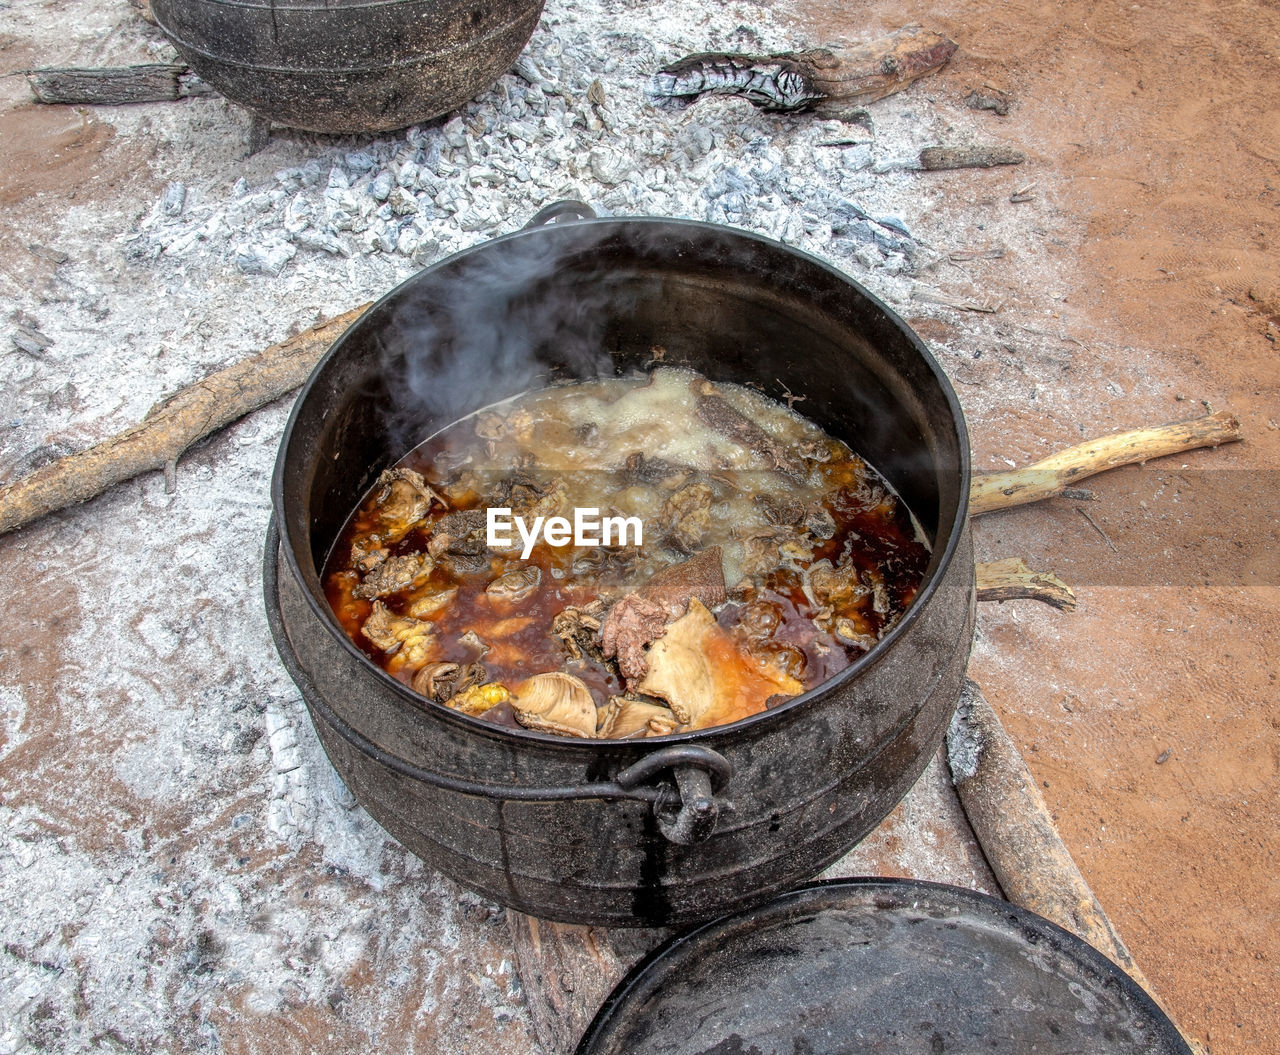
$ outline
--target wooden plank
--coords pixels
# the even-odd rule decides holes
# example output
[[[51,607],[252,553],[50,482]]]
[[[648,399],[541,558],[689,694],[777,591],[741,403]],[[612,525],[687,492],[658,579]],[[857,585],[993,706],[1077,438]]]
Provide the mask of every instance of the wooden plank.
[[[48,68],[26,71],[26,76],[37,102],[52,104],[114,105],[175,100],[210,93],[212,89],[192,73],[188,66],[177,64],[146,64],[120,67],[78,68]]]

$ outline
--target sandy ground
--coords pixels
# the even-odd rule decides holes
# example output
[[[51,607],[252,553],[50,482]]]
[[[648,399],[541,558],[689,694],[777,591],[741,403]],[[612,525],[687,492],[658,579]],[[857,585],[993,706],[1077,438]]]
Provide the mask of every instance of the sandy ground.
[[[935,284],[952,296],[996,307],[994,314],[902,307],[957,381],[980,470],[1031,460],[1088,434],[1194,416],[1204,402],[1240,415],[1247,443],[1095,478],[1096,503],[1056,502],[984,518],[976,528],[981,559],[1021,554],[1075,585],[1082,607],[1069,616],[1024,602],[983,607],[972,671],[1021,745],[1073,853],[1171,1013],[1215,1053],[1280,1051],[1277,1009],[1280,885],[1276,878],[1280,717],[1273,668],[1280,617],[1275,530],[1280,283],[1276,270],[1280,10],[1262,3],[849,3],[775,6],[778,42],[864,37],[915,19],[939,27],[962,44],[950,67],[903,96],[936,129],[1025,148],[1030,161],[1016,170],[920,175],[913,228],[942,248],[1006,248],[1003,257],[945,265]],[[200,703],[246,676],[238,668],[236,607],[255,605],[256,556],[226,552],[225,595],[184,594],[184,566],[216,535],[218,517],[261,518],[268,465],[285,409],[277,405],[196,452],[187,471],[196,482],[233,467],[244,475],[244,508],[203,508],[197,483],[172,499],[150,478],[3,542],[6,747],[0,761],[9,869],[91,862],[93,889],[27,891],[34,919],[45,897],[124,903],[115,926],[128,928],[133,904],[182,896],[163,881],[165,869],[218,875],[198,908],[173,907],[172,927],[151,930],[115,969],[85,982],[43,949],[95,938],[81,928],[5,941],[15,980],[39,993],[23,1034],[50,1051],[113,1043],[112,1030],[77,1033],[75,1010],[151,971],[186,1020],[175,1044],[249,1051],[328,1044],[349,1051],[394,1035],[446,1050],[431,1021],[471,1021],[480,1034],[531,1051],[500,915],[433,878],[343,810],[340,793],[314,798],[288,849],[239,825],[265,798],[291,687],[269,660],[254,659],[251,684],[262,693],[225,728],[200,728]],[[239,119],[215,102],[91,111],[29,106],[20,78],[0,79],[0,266],[10,307],[74,302],[79,321],[113,304],[107,255],[89,285],[72,289],[43,245],[76,224],[90,244],[102,209],[143,213],[210,134],[232,141]],[[95,628],[136,621],[137,670],[178,654],[186,629],[170,619],[111,612],[105,593],[137,510],[181,518],[167,590],[227,639],[202,660],[209,683],[121,681],[116,699],[76,698],[75,670],[111,661],[67,649],[59,628],[90,649]],[[277,315],[248,312],[219,329],[238,295],[267,310],[273,295],[199,277],[171,286],[175,315],[157,336],[140,320],[137,352],[162,390],[284,334]],[[12,375],[39,398],[21,438],[4,442],[8,474],[38,462],[42,445],[78,445],[137,419],[156,397],[136,382],[76,387],[74,362],[61,377],[45,363]],[[111,761],[145,749],[146,737],[126,725],[130,707],[156,693],[236,765],[219,764],[219,787],[201,785],[208,759],[195,750],[145,788],[122,784]],[[17,8],[11,29],[0,26],[0,74],[32,65],[115,61],[145,38],[113,7],[79,24],[57,54],[32,50],[27,24],[60,17],[56,2]],[[221,957],[257,965],[257,998],[212,1012],[207,985]],[[418,945],[378,931],[384,914],[427,935],[454,965],[460,939],[474,976],[459,989]],[[300,325],[361,298],[294,288],[278,295]],[[920,847],[899,857],[883,832],[865,850],[868,867],[891,871],[929,858]],[[267,902],[248,941],[228,947],[217,926]],[[243,166],[252,178],[288,162],[297,145],[286,138]],[[965,109],[971,89],[1009,93],[1008,117]],[[137,801],[162,794],[179,804],[154,818],[136,818]],[[283,965],[259,962],[282,943],[303,958]],[[40,565],[48,552],[75,555],[59,573]],[[957,877],[964,862],[934,861],[936,878]],[[326,972],[347,982],[325,992],[307,980]],[[1035,200],[1020,206],[1009,195],[1033,183]],[[122,1019],[113,1042],[126,1044],[132,1023]],[[156,869],[144,882],[129,861]],[[85,757],[107,766],[86,775]]]
[[[979,559],[1029,553],[1032,565],[1053,567],[1078,589],[1082,608],[1068,617],[1021,604],[984,608],[972,671],[1013,731],[1079,864],[1164,1000],[1185,1027],[1216,1052],[1271,1052],[1279,1047],[1280,885],[1276,880],[1280,725],[1275,666],[1280,595],[1275,554],[1280,315],[1276,262],[1280,197],[1277,126],[1280,11],[1267,4],[1095,3],[848,4],[836,0],[809,8],[797,23],[822,40],[854,25],[936,22],[964,45],[959,57],[924,89],[939,107],[958,108],[971,89],[1002,88],[1016,100],[1008,118],[990,117],[990,139],[1023,147],[1033,158],[1015,175],[948,176],[933,234],[962,244],[983,235],[951,226],[945,202],[976,198],[993,214],[1006,213],[1009,186],[1034,181],[1057,217],[1041,252],[1058,259],[1057,288],[1047,288],[1015,257],[972,265],[974,284],[1018,313],[980,333],[964,318],[919,326],[952,367],[963,402],[995,378],[971,365],[982,357],[1017,375],[1023,398],[970,417],[976,467],[993,470],[1040,456],[1080,435],[1193,416],[1202,400],[1240,416],[1247,443],[1093,479],[1092,525],[1065,500],[990,516],[977,524]],[[1061,333],[1060,356],[1051,362],[1023,357],[1024,326]],[[1049,403],[1035,389],[1061,375]]]

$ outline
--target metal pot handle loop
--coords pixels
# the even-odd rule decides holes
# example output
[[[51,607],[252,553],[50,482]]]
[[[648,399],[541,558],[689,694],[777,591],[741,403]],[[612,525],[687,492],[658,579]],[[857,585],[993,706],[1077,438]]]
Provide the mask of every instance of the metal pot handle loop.
[[[597,214],[591,207],[577,200],[568,199],[549,204],[537,212],[522,229],[527,230],[554,223],[569,222],[596,218]]]
[[[665,838],[679,845],[691,845],[704,841],[714,832],[721,810],[732,810],[731,803],[717,798],[716,794],[725,787],[732,775],[732,764],[723,756],[711,749],[697,745],[675,745],[654,751],[616,775],[615,782],[624,789],[633,788],[646,779],[668,769],[672,770],[680,797],[678,809],[655,800],[653,808],[659,829]]]

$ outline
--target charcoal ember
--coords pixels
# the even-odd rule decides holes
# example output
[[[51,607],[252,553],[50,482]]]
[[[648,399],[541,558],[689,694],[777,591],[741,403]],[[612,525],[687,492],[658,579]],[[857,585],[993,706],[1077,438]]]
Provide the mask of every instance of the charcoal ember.
[[[372,181],[369,187],[369,193],[376,201],[383,202],[387,201],[395,185],[393,177],[389,171],[383,171]]]
[[[161,198],[160,210],[163,215],[170,217],[176,217],[182,213],[186,203],[187,189],[184,183],[175,181],[169,183]]]
[[[415,195],[402,187],[398,187],[390,193],[387,201],[396,215],[401,216],[408,216],[418,213],[418,203]]]
[[[324,229],[309,227],[294,235],[293,243],[301,248],[326,252],[332,255],[351,256],[350,251],[334,232]]]
[[[290,260],[296,255],[297,248],[289,242],[277,242],[272,244],[254,244],[241,246],[237,251],[235,257],[236,266],[244,273],[277,276],[281,273]]]
[[[43,355],[46,349],[55,343],[53,339],[38,330],[34,325],[18,325],[11,335],[11,340],[15,348],[33,357],[39,357]]]

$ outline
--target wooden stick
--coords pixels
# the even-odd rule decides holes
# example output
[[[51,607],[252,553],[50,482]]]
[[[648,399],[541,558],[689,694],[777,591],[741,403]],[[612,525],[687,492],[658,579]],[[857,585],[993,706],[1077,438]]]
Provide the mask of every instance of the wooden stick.
[[[942,67],[958,49],[954,41],[912,24],[884,38],[861,44],[758,56],[735,53],[701,53],[685,57],[655,74],[654,93],[659,97],[688,104],[708,94],[740,95],[764,110],[783,112],[803,110],[820,104],[861,105],[900,91],[922,76]]]
[[[992,562],[976,563],[977,601],[1003,601],[1017,599],[1033,599],[1041,601],[1061,610],[1074,610],[1077,606],[1077,599],[1070,587],[1051,572],[1036,572],[1031,570],[1019,556]]]
[[[547,1055],[571,1055],[599,1007],[630,967],[630,961],[622,962],[614,943],[615,933],[605,929],[540,920],[508,908],[507,919],[514,946],[516,972],[524,984],[526,1003],[538,1042]]]
[[[164,468],[167,486],[172,487],[177,461],[192,445],[235,420],[291,391],[302,383],[333,341],[368,308],[366,304],[281,342],[248,359],[185,388],[151,410],[143,422],[87,450],[68,455],[7,486],[0,488],[0,535],[49,513],[92,498],[114,485],[146,471]]]
[[[948,757],[953,779],[966,814],[993,871],[1009,900],[1047,918],[1084,939],[1119,965],[1145,988],[1149,986],[1083,877],[1057,831],[1047,807],[1023,759],[977,684],[968,679],[947,737]]]
[[[175,100],[209,93],[213,90],[186,66],[177,64],[147,64],[122,67],[83,68],[48,68],[26,71],[26,77],[38,103],[112,105]]]
[[[977,146],[957,147],[931,146],[921,150],[919,156],[920,167],[926,171],[968,168],[983,168],[1022,164],[1026,159],[1025,153],[1008,147],[1000,146]]]
[[[978,686],[968,679],[947,737],[948,760],[961,804],[987,859],[1008,900],[1046,918],[1078,936],[1114,962],[1155,999],[1154,992],[1081,873],[1053,823],[1052,817],[1019,751]]]
[[[970,491],[970,515],[975,516],[1059,495],[1070,485],[1105,470],[1202,447],[1212,447],[1241,440],[1242,432],[1238,419],[1228,412],[1220,412],[1189,421],[1133,430],[1109,435],[1068,448],[1025,468],[975,476]]]

